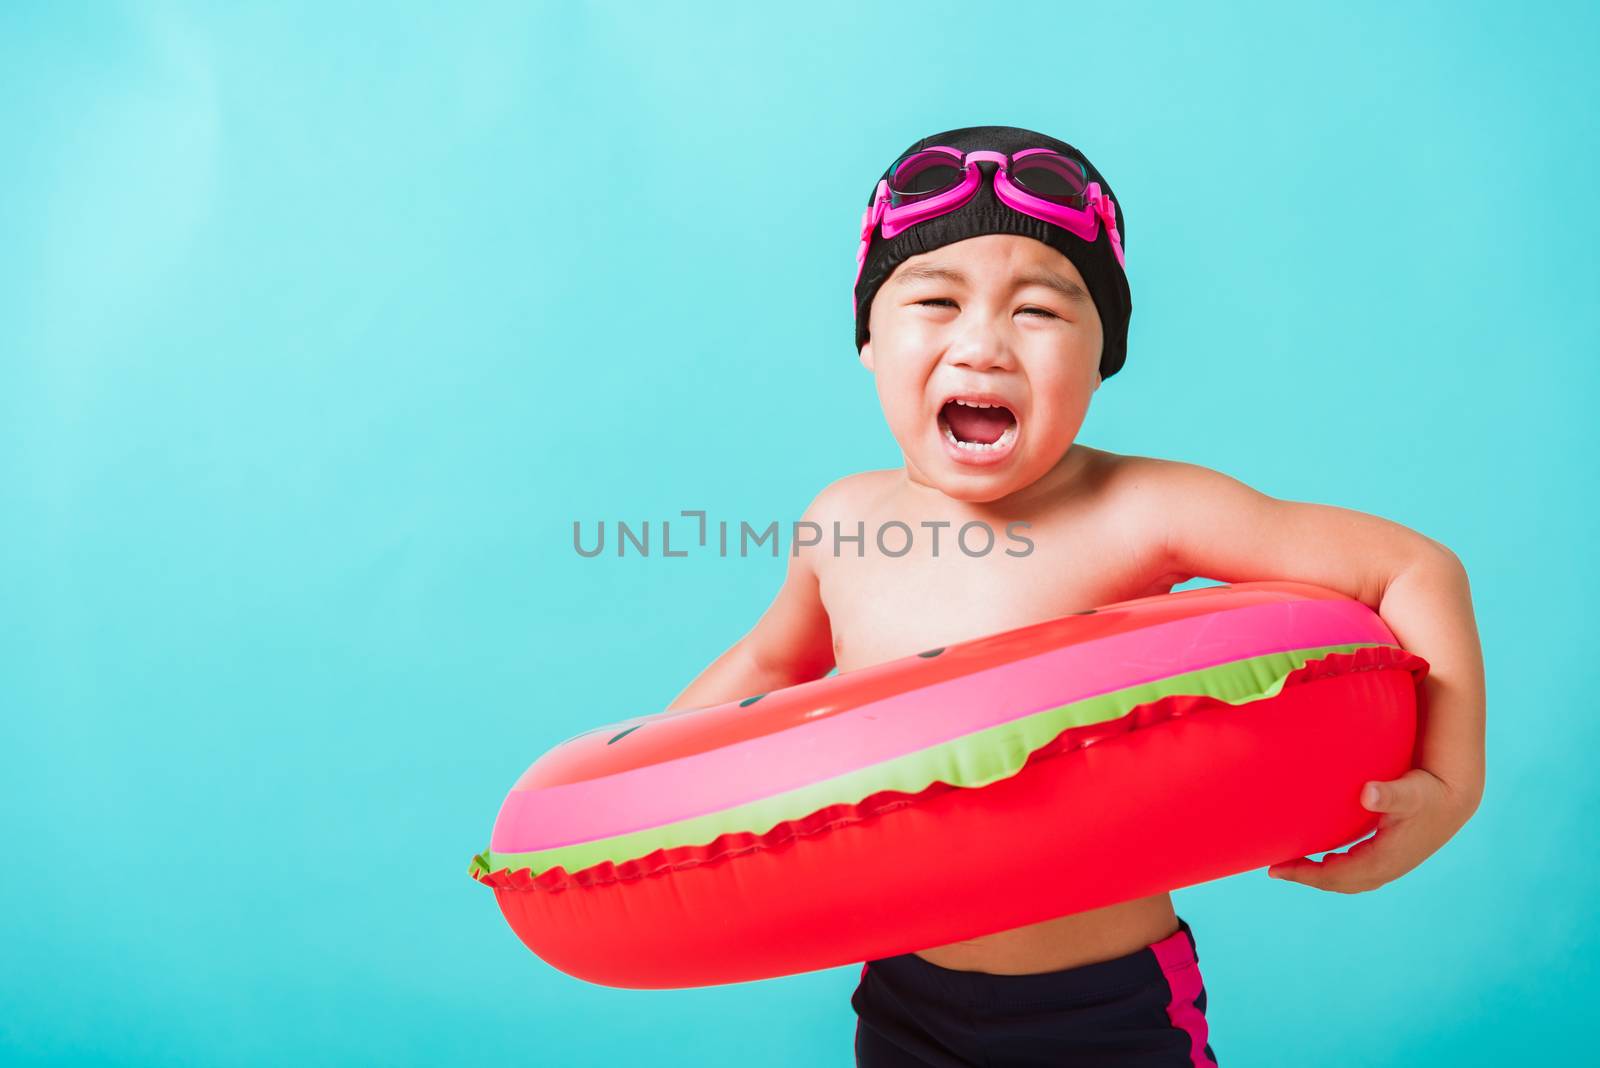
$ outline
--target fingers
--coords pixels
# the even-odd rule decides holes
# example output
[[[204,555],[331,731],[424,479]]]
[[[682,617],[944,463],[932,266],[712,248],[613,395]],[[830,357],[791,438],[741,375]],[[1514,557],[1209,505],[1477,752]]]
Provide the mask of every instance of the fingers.
[[[1430,774],[1419,769],[1415,769],[1400,778],[1384,782],[1369,782],[1364,785],[1359,802],[1370,811],[1389,814],[1397,818],[1411,816],[1421,811],[1427,804],[1431,793],[1436,791],[1440,785],[1438,780]]]
[[[1397,877],[1390,873],[1384,854],[1387,850],[1380,843],[1380,835],[1363,840],[1342,853],[1327,853],[1321,861],[1302,858],[1269,866],[1268,877],[1304,884],[1322,890],[1350,894],[1373,890]]]
[[[1452,807],[1449,785],[1426,769],[1414,768],[1396,780],[1365,782],[1359,796],[1362,807],[1383,814],[1374,835],[1357,843],[1342,853],[1327,853],[1320,862],[1303,857],[1268,866],[1268,876],[1334,892],[1355,893],[1376,889],[1412,870],[1446,841],[1467,817]]]
[[[1296,860],[1284,862],[1269,866],[1267,870],[1269,877],[1278,879],[1293,880],[1298,871],[1303,866],[1316,864],[1306,858],[1301,858]]]

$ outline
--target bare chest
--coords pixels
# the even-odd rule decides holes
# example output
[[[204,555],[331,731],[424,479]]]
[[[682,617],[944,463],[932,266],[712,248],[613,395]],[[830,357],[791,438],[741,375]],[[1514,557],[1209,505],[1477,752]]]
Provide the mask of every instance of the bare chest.
[[[992,547],[980,552],[987,540],[981,533],[958,545],[947,533],[936,545],[928,537],[911,538],[909,551],[897,556],[884,555],[868,536],[863,546],[819,559],[819,594],[830,619],[837,669],[844,672],[923,651],[1057,617],[1086,608],[1169,590],[1178,577],[1160,574],[1159,555],[1134,532],[1112,529],[1115,525],[1081,517],[1055,517],[1015,529],[1010,538],[1004,524],[995,525]],[[902,534],[889,547],[896,551],[909,540]]]

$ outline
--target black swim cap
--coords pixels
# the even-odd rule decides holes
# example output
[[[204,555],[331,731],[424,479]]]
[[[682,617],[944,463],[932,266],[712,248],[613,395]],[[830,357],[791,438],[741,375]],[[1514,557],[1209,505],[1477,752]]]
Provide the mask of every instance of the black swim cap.
[[[1131,298],[1125,272],[1118,263],[1104,226],[1092,244],[1062,228],[1012,209],[994,195],[991,164],[980,164],[986,176],[973,198],[953,212],[925,220],[887,240],[875,231],[855,292],[856,342],[858,351],[870,338],[868,327],[871,303],[876,293],[900,263],[912,257],[964,239],[987,234],[1015,234],[1035,238],[1065,255],[1079,269],[1102,321],[1104,340],[1099,369],[1103,380],[1124,366]],[[951,130],[920,139],[895,158],[896,162],[913,151],[941,145],[965,151],[986,150],[1008,153],[1045,146],[1082,161],[1089,177],[1115,202],[1116,225],[1125,250],[1128,237],[1121,204],[1094,164],[1070,144],[1029,130],[1006,126],[980,126]],[[888,178],[893,164],[874,183],[866,205],[870,206],[880,181]]]

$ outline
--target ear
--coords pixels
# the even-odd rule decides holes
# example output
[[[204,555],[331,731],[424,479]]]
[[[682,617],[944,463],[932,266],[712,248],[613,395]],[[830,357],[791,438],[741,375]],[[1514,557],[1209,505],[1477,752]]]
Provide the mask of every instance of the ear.
[[[870,340],[862,346],[859,354],[859,358],[864,367],[870,372],[875,370],[873,361],[872,348],[872,344]]]

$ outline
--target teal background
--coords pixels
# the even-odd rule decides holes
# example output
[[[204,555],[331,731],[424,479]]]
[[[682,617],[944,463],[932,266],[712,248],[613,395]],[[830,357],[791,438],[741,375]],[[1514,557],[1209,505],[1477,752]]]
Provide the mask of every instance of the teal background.
[[[1223,1065],[1574,1063],[1590,1050],[1597,963],[1593,661],[1597,230],[1593,5],[1009,5],[1002,17],[962,4],[754,6],[35,4],[0,9],[0,745],[5,871],[0,892],[0,1059],[9,1064],[619,1063],[849,1065],[856,966],[722,988],[640,993],[587,985],[527,953],[465,870],[516,775],[555,742],[594,725],[661,708],[753,623],[778,587],[781,560],[576,557],[572,520],[793,519],[823,485],[849,472],[898,464],[845,312],[860,211],[877,173],[916,136],[977,122],[1033,126],[1078,144],[1108,174],[1124,207],[1134,308],[1128,366],[1097,395],[1081,439],[1102,448],[1200,462],[1276,495],[1379,513],[1445,542],[1467,563],[1489,668],[1489,779],[1483,808],[1447,847],[1395,884],[1350,897],[1246,874],[1176,894],[1201,949],[1214,1047]]]

